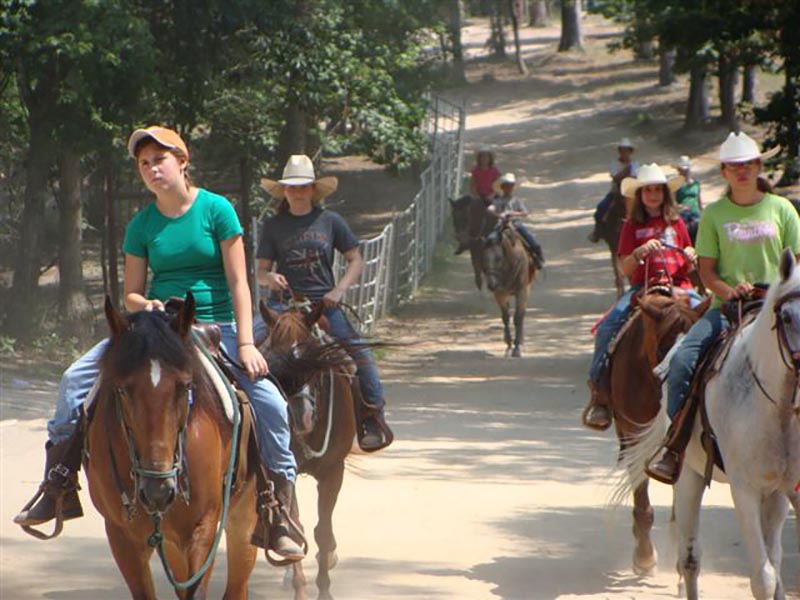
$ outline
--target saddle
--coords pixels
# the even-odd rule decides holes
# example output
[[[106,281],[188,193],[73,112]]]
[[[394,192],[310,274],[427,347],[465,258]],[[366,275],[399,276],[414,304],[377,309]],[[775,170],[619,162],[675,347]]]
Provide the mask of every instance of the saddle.
[[[725,472],[724,461],[718,446],[717,439],[709,420],[705,399],[705,390],[709,381],[720,372],[740,331],[755,320],[763,304],[768,286],[758,283],[753,292],[746,300],[728,300],[719,308],[730,324],[713,343],[700,362],[691,383],[686,403],[676,416],[666,446],[682,454],[690,441],[698,409],[700,413],[702,428],[701,443],[707,457],[704,475],[704,483],[706,487],[710,486],[714,466]]]

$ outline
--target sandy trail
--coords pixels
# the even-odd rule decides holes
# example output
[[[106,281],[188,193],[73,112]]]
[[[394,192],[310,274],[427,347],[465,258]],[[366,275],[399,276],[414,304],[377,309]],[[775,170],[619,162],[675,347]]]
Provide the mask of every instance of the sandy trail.
[[[451,257],[452,247],[443,244],[434,273],[415,301],[381,326],[380,337],[417,344],[392,351],[381,361],[397,442],[379,457],[357,457],[351,464],[334,518],[341,562],[332,574],[336,599],[415,598],[614,599],[675,597],[677,580],[668,551],[666,520],[672,492],[657,483],[650,488],[656,509],[655,541],[660,552],[660,569],[653,578],[639,579],[631,571],[630,509],[606,509],[616,445],[611,434],[593,434],[578,426],[591,347],[589,328],[613,298],[607,252],[586,242],[593,206],[608,186],[605,171],[616,140],[627,134],[639,143],[639,160],[667,162],[679,154],[709,152],[722,136],[717,130],[687,147],[673,132],[678,118],[667,108],[686,91],[679,87],[665,94],[656,88],[654,66],[635,63],[624,53],[597,63],[610,27],[591,26],[588,56],[551,59],[556,29],[524,30],[523,37],[533,75],[521,81],[507,68],[482,62],[472,68],[473,80],[492,70],[497,81],[475,83],[450,95],[467,97],[469,150],[488,143],[497,153],[500,168],[527,178],[520,192],[532,210],[531,221],[547,255],[547,275],[535,285],[527,313],[524,358],[504,359],[500,318],[489,294],[474,291],[467,257]],[[88,517],[68,524],[64,536],[45,544],[26,536],[9,521],[38,483],[51,382],[43,382],[40,390],[17,390],[13,381],[3,381],[4,420],[0,424],[0,594],[1,598],[117,599],[128,595],[109,553],[101,520],[82,492]],[[707,493],[702,514],[703,564],[700,587],[704,598],[732,599],[749,597],[744,551],[727,488],[716,485]],[[250,582],[253,598],[290,598],[291,593],[281,588],[281,573],[260,561]],[[800,565],[792,518],[784,533],[784,577],[793,586]],[[298,484],[304,523],[309,530],[315,521],[315,488],[306,477]],[[719,186],[708,159],[698,161],[707,197]],[[224,560],[220,557],[209,597],[222,596]],[[474,50],[485,40],[485,29],[467,28]],[[154,563],[160,597],[171,597],[160,567]],[[651,111],[656,120],[643,128],[635,124],[640,111]],[[9,408],[10,396],[30,398],[30,406]],[[313,582],[315,563],[309,558],[306,571]]]

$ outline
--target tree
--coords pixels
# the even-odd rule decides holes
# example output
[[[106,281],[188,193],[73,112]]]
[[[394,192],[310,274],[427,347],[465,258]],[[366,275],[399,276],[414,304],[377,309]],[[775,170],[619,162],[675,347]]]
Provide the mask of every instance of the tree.
[[[529,7],[530,18],[529,19],[529,25],[535,27],[545,27],[549,25],[550,17],[550,8],[547,0],[531,0]]]
[[[466,78],[461,37],[462,17],[462,0],[448,0],[447,7],[447,29],[453,56],[452,79],[458,83],[466,83]]]
[[[559,52],[567,51],[574,48],[583,51],[584,47],[581,29],[580,18],[581,0],[562,0],[561,5],[561,13],[562,19],[561,36],[558,48]]]
[[[511,15],[513,29],[515,50],[515,54],[517,66],[521,74],[526,75],[528,72],[527,67],[521,53],[519,29],[519,15],[516,14],[515,0],[509,0],[509,11]]]

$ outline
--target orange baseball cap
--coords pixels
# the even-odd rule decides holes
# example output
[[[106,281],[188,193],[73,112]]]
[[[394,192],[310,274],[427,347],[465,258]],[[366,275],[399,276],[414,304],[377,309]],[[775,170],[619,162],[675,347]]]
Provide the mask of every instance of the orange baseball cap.
[[[151,138],[159,144],[170,149],[177,149],[184,153],[188,161],[189,155],[188,148],[178,133],[168,128],[160,126],[151,126],[143,129],[138,129],[133,132],[130,137],[127,145],[130,157],[136,159],[135,150],[138,143],[145,138]]]

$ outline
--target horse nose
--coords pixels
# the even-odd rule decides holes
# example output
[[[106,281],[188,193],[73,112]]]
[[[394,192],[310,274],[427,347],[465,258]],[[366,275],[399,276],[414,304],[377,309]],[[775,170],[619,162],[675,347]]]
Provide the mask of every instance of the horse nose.
[[[140,488],[140,500],[148,513],[163,513],[169,507],[176,497],[176,482],[174,478],[163,479],[147,478],[143,478]]]

